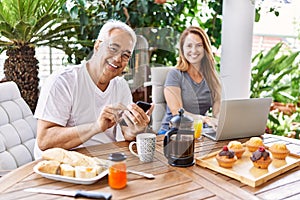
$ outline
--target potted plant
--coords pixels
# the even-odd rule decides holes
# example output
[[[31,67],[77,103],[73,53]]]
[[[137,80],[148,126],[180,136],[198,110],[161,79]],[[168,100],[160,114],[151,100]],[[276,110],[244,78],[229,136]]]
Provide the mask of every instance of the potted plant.
[[[68,20],[60,14],[60,12],[66,0],[1,0],[0,3],[0,52],[6,51],[7,59],[5,60],[4,67],[5,80],[10,81],[14,81],[18,86],[24,99],[28,104],[33,112],[34,111],[37,103],[39,90],[38,89],[39,84],[38,71],[38,61],[35,57],[35,48],[38,46],[46,46],[64,49],[63,45],[67,47],[69,38],[73,36],[74,28],[79,23]]]

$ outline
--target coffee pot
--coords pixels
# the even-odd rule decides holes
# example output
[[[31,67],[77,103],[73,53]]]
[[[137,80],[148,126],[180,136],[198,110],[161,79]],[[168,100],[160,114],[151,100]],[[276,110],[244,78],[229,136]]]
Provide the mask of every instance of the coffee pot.
[[[164,139],[164,154],[167,159],[169,164],[173,166],[184,167],[190,166],[194,164],[194,137],[193,118],[183,115],[184,111],[181,107],[178,112],[179,114],[174,116],[169,123],[169,129],[166,133]]]

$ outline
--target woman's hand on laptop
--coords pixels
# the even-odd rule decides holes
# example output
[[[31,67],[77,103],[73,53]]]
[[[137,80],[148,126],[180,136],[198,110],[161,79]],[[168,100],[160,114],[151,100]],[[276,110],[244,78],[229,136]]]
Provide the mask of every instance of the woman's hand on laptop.
[[[201,119],[203,122],[203,124],[207,124],[210,127],[215,131],[216,131],[218,123],[218,118],[210,117],[209,116],[197,115],[187,112],[185,112],[186,115],[191,116],[194,120],[199,119]]]
[[[205,116],[203,120],[204,123],[209,124],[207,125],[211,127],[216,131],[218,123],[218,119],[216,118]]]

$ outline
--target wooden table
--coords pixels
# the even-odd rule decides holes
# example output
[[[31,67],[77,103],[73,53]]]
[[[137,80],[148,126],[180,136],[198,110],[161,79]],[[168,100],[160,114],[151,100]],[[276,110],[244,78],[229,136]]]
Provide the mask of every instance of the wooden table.
[[[241,183],[233,179],[208,169],[200,167],[197,165],[185,168],[173,167],[167,164],[167,161],[163,154],[163,148],[162,144],[163,136],[158,136],[157,141],[158,139],[154,163],[142,163],[128,151],[128,142],[122,142],[112,143],[84,148],[77,150],[80,152],[88,155],[106,159],[110,153],[119,151],[124,153],[128,156],[127,161],[127,167],[131,169],[152,173],[157,177],[153,180],[149,180],[133,174],[128,174],[128,183],[126,188],[119,190],[114,190],[109,187],[107,176],[92,185],[80,185],[56,181],[44,178],[33,172],[33,167],[38,161],[33,162],[23,166],[0,178],[0,199],[10,200],[8,199],[24,199],[58,199],[58,195],[53,195],[24,192],[23,189],[32,187],[71,190],[80,190],[100,191],[112,193],[114,199],[215,199],[231,199],[229,200],[242,199],[300,199],[300,166],[290,170],[287,172],[274,178],[260,186],[254,188]],[[196,157],[221,149],[228,141],[215,142],[205,138],[203,142],[196,142],[195,155]],[[264,142],[269,144],[276,141],[281,140],[285,141],[292,152],[300,155],[300,140],[296,140],[268,135],[264,138]],[[59,196],[59,199],[72,199],[69,197]],[[239,141],[244,142],[249,139],[242,139]]]

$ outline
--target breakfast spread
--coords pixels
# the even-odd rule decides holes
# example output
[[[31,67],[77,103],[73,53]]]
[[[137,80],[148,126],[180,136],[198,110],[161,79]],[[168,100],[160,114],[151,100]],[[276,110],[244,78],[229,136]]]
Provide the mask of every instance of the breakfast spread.
[[[267,169],[269,165],[272,161],[272,159],[270,157],[270,153],[267,151],[265,149],[262,145],[258,150],[255,151],[250,158],[253,163],[255,167],[262,169]]]
[[[60,148],[53,148],[47,150],[43,152],[42,157],[44,160],[40,161],[36,166],[39,171],[44,173],[53,174],[69,177],[89,179],[95,177],[106,169],[103,165],[107,164],[103,160],[96,158],[87,156],[83,154],[74,151],[70,151]]]
[[[238,159],[240,159],[244,153],[245,151],[245,149],[241,143],[242,142],[236,141],[230,141],[228,144],[228,149],[234,151],[236,156],[237,156]]]
[[[229,150],[227,146],[224,146],[222,150],[216,155],[216,158],[218,162],[219,166],[226,168],[231,168],[236,161],[237,159],[235,155],[234,151]]]
[[[284,160],[290,152],[287,148],[285,144],[283,143],[274,143],[269,149],[269,150],[271,153],[273,158],[275,159]]]

